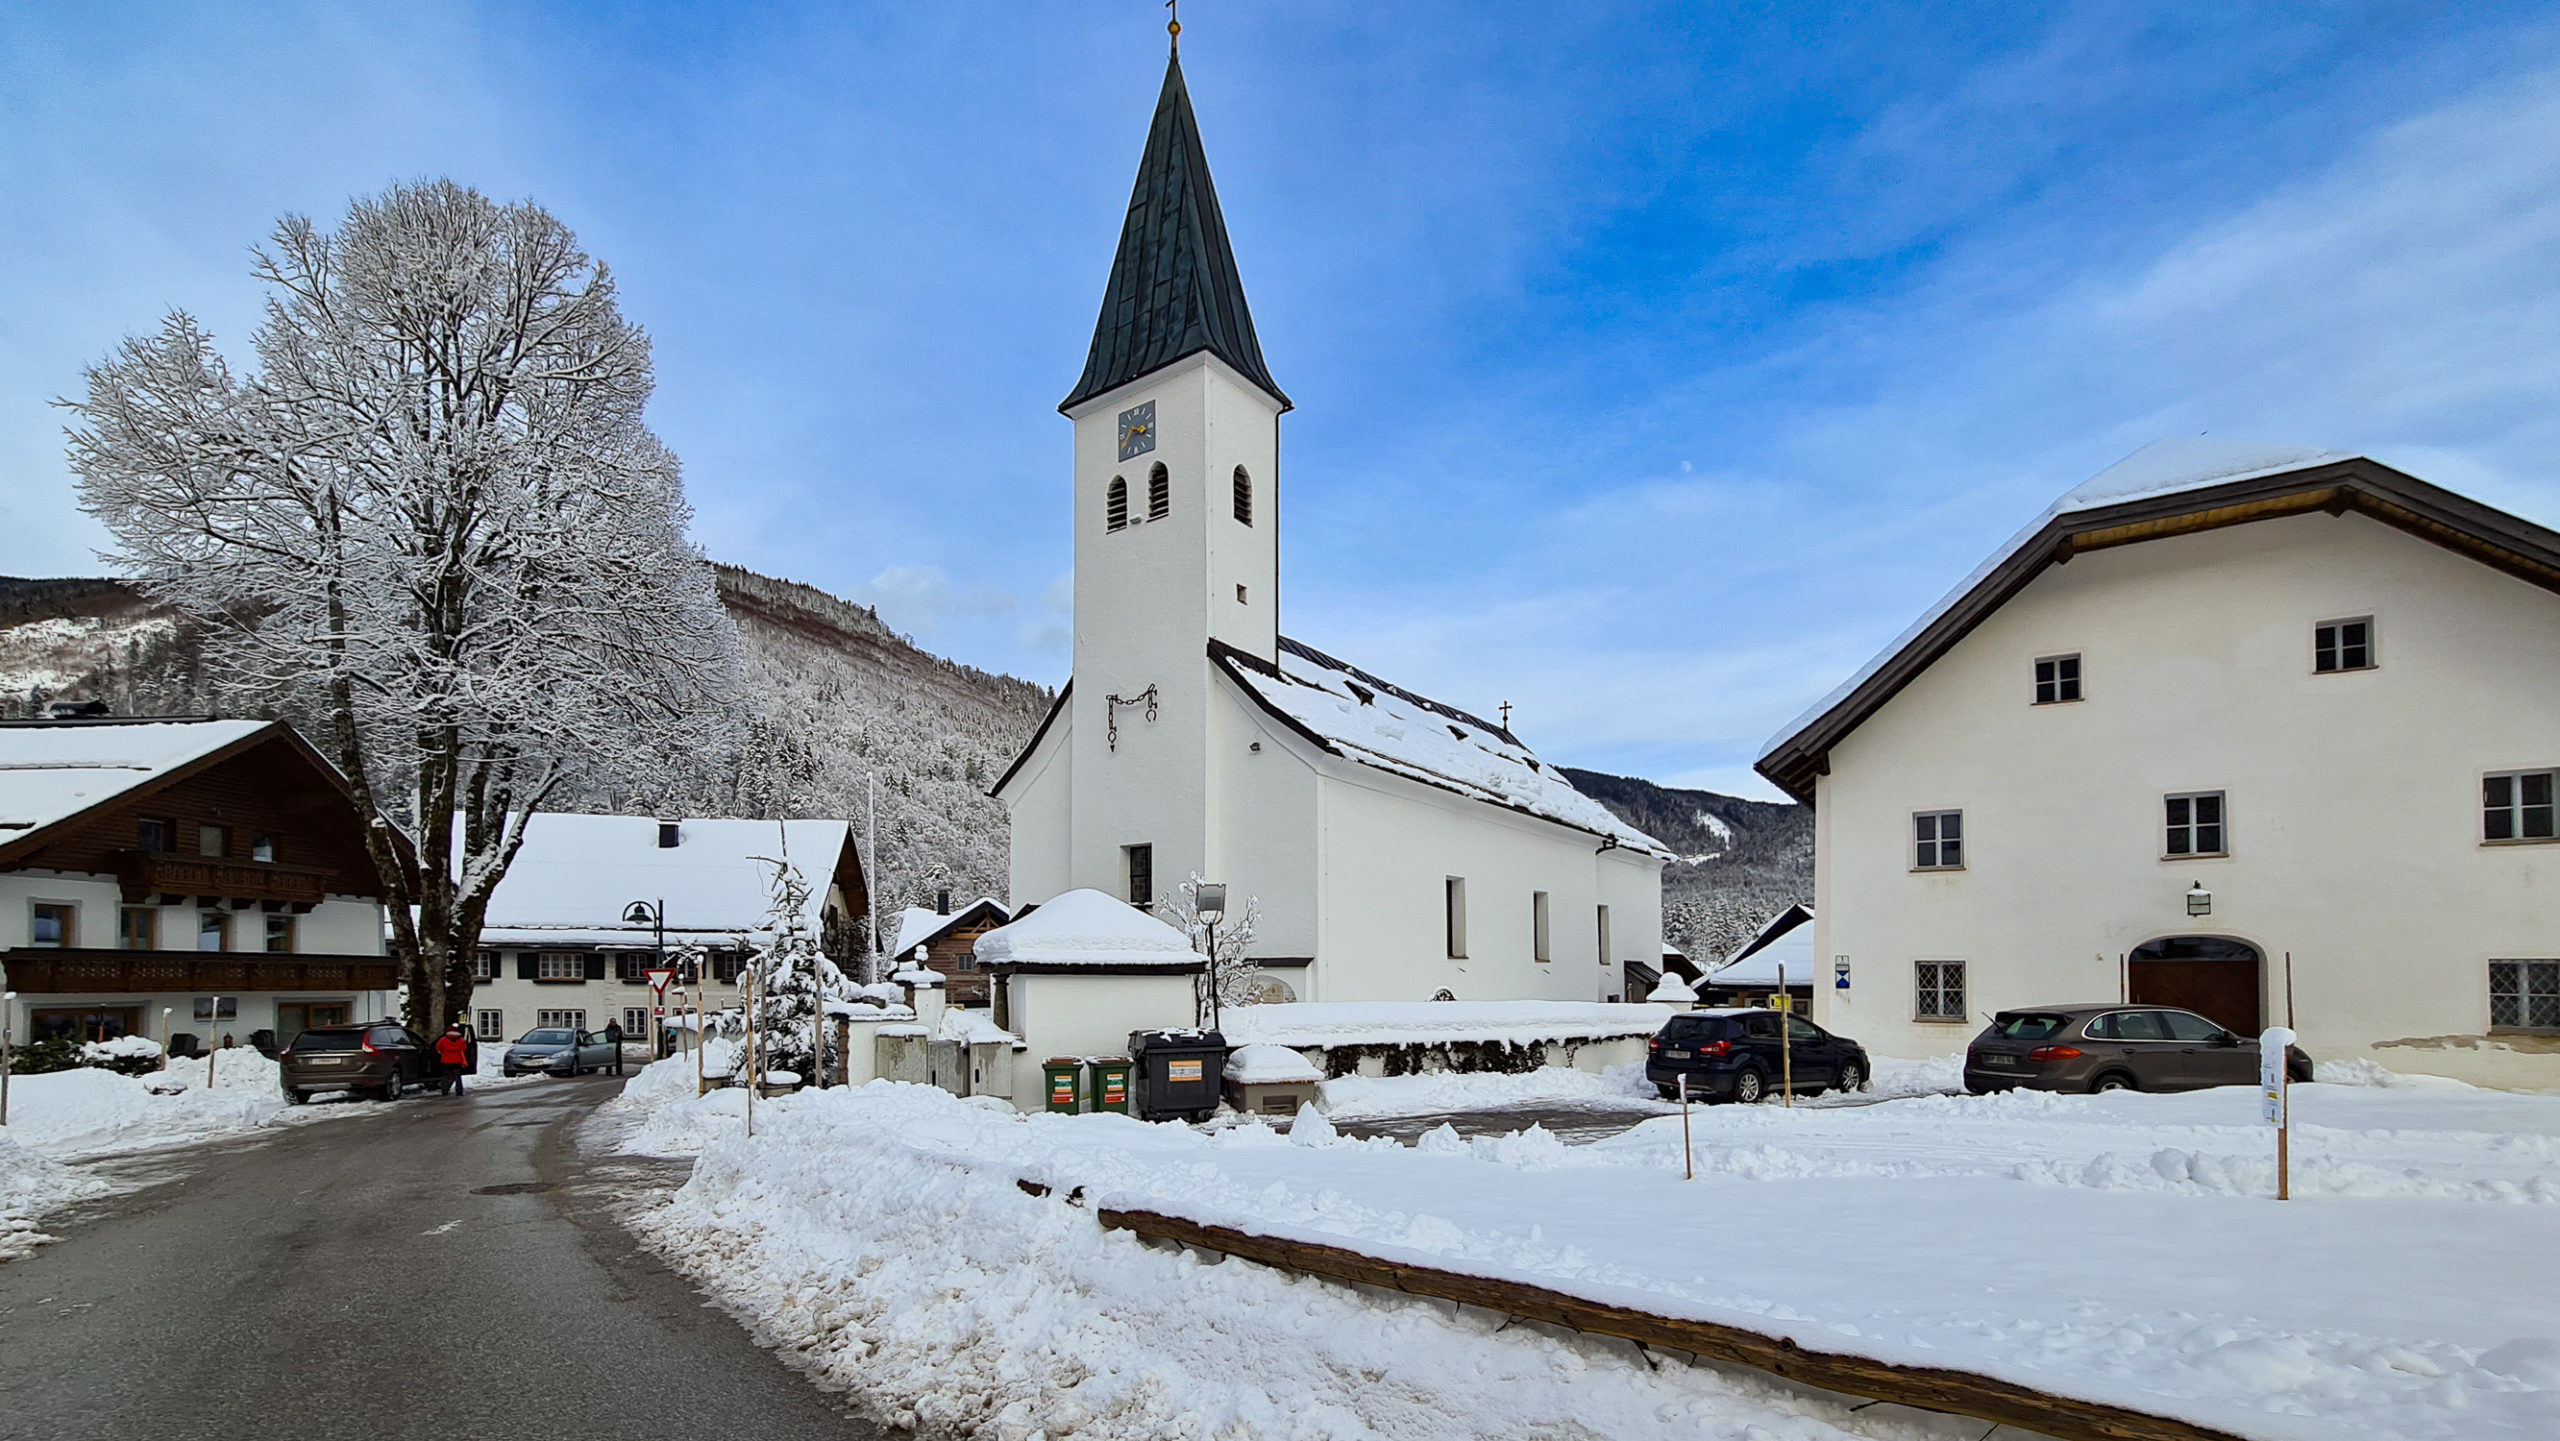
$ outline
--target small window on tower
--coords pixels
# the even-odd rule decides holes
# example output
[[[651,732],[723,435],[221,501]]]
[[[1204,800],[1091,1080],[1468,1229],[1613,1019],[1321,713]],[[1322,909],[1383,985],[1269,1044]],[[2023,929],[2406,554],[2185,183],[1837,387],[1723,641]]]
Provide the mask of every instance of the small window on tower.
[[[1170,500],[1169,475],[1165,465],[1158,463],[1151,467],[1148,486],[1148,516],[1149,521],[1165,519],[1169,514]]]
[[[1106,526],[1108,531],[1115,532],[1125,529],[1129,521],[1129,504],[1128,487],[1124,478],[1116,476],[1110,481],[1106,495]]]
[[[1236,587],[1236,599],[1239,604],[1248,604],[1248,590],[1245,584],[1239,583]]]
[[[1248,525],[1252,524],[1252,487],[1248,471],[1239,465],[1233,472],[1233,490],[1234,516],[1237,521]]]

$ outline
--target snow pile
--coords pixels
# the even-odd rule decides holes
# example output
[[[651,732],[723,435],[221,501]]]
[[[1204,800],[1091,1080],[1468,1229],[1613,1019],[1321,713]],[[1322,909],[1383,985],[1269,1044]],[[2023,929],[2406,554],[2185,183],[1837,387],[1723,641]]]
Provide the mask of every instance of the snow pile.
[[[1290,1002],[1230,1008],[1224,1015],[1224,1033],[1232,1044],[1265,1042],[1299,1049],[1356,1045],[1504,1042],[1516,1045],[1597,1040],[1654,1035],[1674,1014],[1667,1006],[1562,1001],[1426,1002]]]
[[[1275,710],[1322,739],[1329,749],[1361,764],[1611,838],[1625,847],[1669,859],[1671,852],[1574,788],[1562,773],[1544,763],[1503,729],[1402,689],[1292,639],[1280,639],[1279,676],[1251,666],[1228,664],[1227,673]]]
[[[720,1087],[699,1095],[695,1057],[681,1053],[645,1066],[628,1081],[620,1093],[597,1108],[597,1114],[625,1125],[617,1141],[621,1149],[652,1156],[690,1156],[716,1139],[743,1132],[748,1098],[744,1087]],[[732,1062],[733,1044],[714,1038],[703,1052],[704,1074],[715,1078],[726,1074]]]
[[[1641,1373],[1577,1381],[1572,1402],[1547,1389],[1577,1352],[1517,1327],[1500,1362],[1475,1346],[1493,1324],[1127,1245],[1096,1230],[1090,1208],[1150,1210],[1754,1330],[1897,1364],[1954,1366],[2053,1392],[2186,1419],[2266,1441],[2560,1434],[2560,1351],[2548,1299],[2560,1285],[2560,1212],[2549,1177],[2560,1157],[2560,1098],[2470,1090],[2296,1087],[2296,1203],[2272,1201],[2271,1140],[2249,1087],[2174,1096],[1932,1096],[1860,1107],[1703,1106],[1692,1113],[1698,1180],[1682,1180],[1681,1121],[1667,1116],[1587,1147],[1539,1131],[1467,1140],[1444,1128],[1412,1147],[1343,1138],[1311,1108],[1283,1140],[1255,1122],[1212,1133],[1106,1115],[1013,1117],[923,1088],[878,1083],[778,1103],[754,1140],[718,1139],[650,1234],[774,1345],[803,1348],[823,1376],[906,1397],[925,1424],[1008,1435],[1305,1434],[1662,1434],[1663,1415],[1620,1409]],[[1398,1386],[1337,1376],[1335,1357],[1391,1354]],[[1655,1383],[1721,1406],[1712,1377],[1667,1365]],[[1581,1406],[1579,1429],[1544,1422],[1548,1404]],[[2446,1285],[2447,1257],[2495,1256]],[[1528,1410],[1483,1415],[1480,1393]],[[1820,1266],[1789,1243],[1818,1235]],[[1449,1408],[1409,1422],[1400,1407]]]
[[[51,1238],[36,1229],[36,1217],[61,1205],[110,1190],[108,1182],[74,1170],[24,1144],[11,1134],[14,1127],[0,1128],[0,1262],[16,1258]]]
[[[1655,1370],[1627,1344],[1515,1326],[1432,1302],[1365,1294],[1239,1262],[1212,1264],[1101,1229],[1088,1209],[1025,1194],[1015,1180],[1049,1174],[1061,1180],[1119,1152],[1086,1147],[1090,1136],[1144,1158],[1128,1178],[1206,1158],[1254,1156],[1281,1167],[1357,1143],[1290,1144],[1257,1122],[1209,1136],[1112,1116],[1019,1116],[928,1088],[880,1082],[759,1107],[757,1138],[715,1142],[671,1204],[634,1221],[662,1252],[724,1302],[756,1336],[826,1383],[887,1403],[886,1424],[940,1434],[1075,1441],[1153,1441],[1157,1438],[1699,1435],[1821,1441],[1868,1433],[1839,1402],[1795,1398],[1753,1379],[1668,1363]],[[1317,1116],[1292,1137],[1325,1129]]]
[[[173,1062],[170,1074],[137,1079],[90,1067],[12,1079],[8,1131],[18,1141],[57,1157],[97,1155],[192,1141],[255,1128],[270,1122],[286,1106],[275,1081],[275,1064],[249,1050],[224,1051],[215,1090],[202,1087],[202,1064],[194,1063],[195,1083],[178,1088],[170,1078],[185,1079],[186,1060]],[[241,1057],[242,1082],[234,1084],[231,1068]],[[265,1066],[263,1086],[258,1085],[256,1066]]]
[[[987,932],[976,941],[973,950],[982,968],[1013,964],[1052,966],[1075,965],[1161,966],[1172,970],[1200,965],[1205,961],[1177,928],[1105,893],[1088,888],[1066,891],[1022,919]]]
[[[1965,1089],[1963,1077],[1964,1056],[1960,1053],[1916,1060],[1878,1056],[1870,1056],[1872,1072],[1862,1097],[1889,1099],[1941,1094],[1962,1094]]]
[[[85,1042],[80,1049],[82,1062],[93,1065],[110,1065],[116,1062],[156,1061],[163,1055],[163,1049],[159,1043],[146,1036],[126,1035],[103,1041]]]
[[[249,1047],[231,1047],[208,1056],[171,1058],[166,1069],[154,1077],[143,1078],[163,1088],[179,1085],[197,1089],[206,1086],[209,1069],[214,1087],[223,1092],[240,1092],[281,1099],[280,1063]],[[502,1048],[484,1047],[484,1057]]]
[[[995,1024],[987,1012],[952,1007],[944,1012],[937,1030],[939,1039],[957,1041],[966,1044],[1009,1044],[1019,1049],[1024,1043],[1010,1032]]]
[[[1600,1074],[1568,1068],[1543,1068],[1520,1074],[1484,1073],[1442,1073],[1380,1078],[1349,1076],[1325,1080],[1319,1088],[1319,1100],[1328,1116],[1337,1121],[1539,1107],[1560,1108],[1591,1106],[1620,1110],[1676,1110],[1676,1103],[1659,1102],[1639,1063],[1612,1067]]]
[[[1651,1003],[1669,1005],[1677,1009],[1686,1009],[1693,1005],[1698,998],[1696,991],[1676,974],[1666,972],[1647,998]]]
[[[1226,1079],[1244,1084],[1314,1082],[1323,1080],[1321,1072],[1297,1052],[1281,1046],[1263,1043],[1239,1046],[1228,1055],[1223,1074]]]

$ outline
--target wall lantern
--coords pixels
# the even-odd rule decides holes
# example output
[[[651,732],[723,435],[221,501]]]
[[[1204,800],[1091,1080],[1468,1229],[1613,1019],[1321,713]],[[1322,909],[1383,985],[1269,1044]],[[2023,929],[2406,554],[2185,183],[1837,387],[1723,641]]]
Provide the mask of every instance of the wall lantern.
[[[2191,889],[2186,895],[2186,913],[2192,917],[2210,916],[2212,909],[2212,894],[2202,886],[2201,882],[2191,883]]]

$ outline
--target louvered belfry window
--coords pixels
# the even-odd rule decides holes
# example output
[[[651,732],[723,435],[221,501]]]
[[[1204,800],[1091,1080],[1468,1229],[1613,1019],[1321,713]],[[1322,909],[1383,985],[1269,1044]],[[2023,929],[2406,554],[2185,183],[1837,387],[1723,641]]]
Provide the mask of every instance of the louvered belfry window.
[[[1234,516],[1238,522],[1248,525],[1253,524],[1252,507],[1252,483],[1247,470],[1239,465],[1233,472],[1233,494]]]
[[[1110,482],[1106,494],[1106,525],[1108,531],[1115,532],[1125,529],[1129,520],[1129,506],[1128,487],[1124,478],[1115,476]]]
[[[1148,519],[1152,521],[1166,518],[1169,514],[1170,502],[1169,474],[1165,466],[1159,463],[1151,467],[1148,489]]]

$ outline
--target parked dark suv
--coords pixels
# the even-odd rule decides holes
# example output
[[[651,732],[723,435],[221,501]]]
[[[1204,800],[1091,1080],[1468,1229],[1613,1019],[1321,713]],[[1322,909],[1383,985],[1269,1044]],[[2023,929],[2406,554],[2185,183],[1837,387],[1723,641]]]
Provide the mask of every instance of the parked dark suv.
[[[1791,1072],[1795,1094],[1815,1094],[1827,1089],[1862,1090],[1872,1070],[1866,1053],[1858,1043],[1832,1034],[1800,1017],[1757,1008],[1697,1011],[1676,1015],[1650,1042],[1645,1074],[1665,1099],[1680,1094],[1680,1077],[1687,1076],[1687,1094],[1696,1099],[1756,1102],[1780,1089],[1781,1077]],[[1781,1051],[1781,1025],[1786,1028],[1786,1053]]]
[[[408,1085],[423,1084],[438,1072],[432,1047],[398,1023],[384,1021],[365,1024],[315,1027],[300,1032],[278,1056],[281,1089],[289,1103],[301,1104],[317,1093],[340,1090],[392,1101]]]
[[[2195,1012],[2173,1007],[2131,1004],[2034,1007],[2000,1012],[1967,1049],[1965,1087],[1975,1094],[2017,1088],[2097,1092],[2117,1090],[2174,1091],[2258,1083],[2261,1051],[2254,1038],[2239,1035]],[[2297,1047],[2289,1049],[2288,1073],[2295,1082],[2308,1082],[2313,1074],[2310,1058]]]

